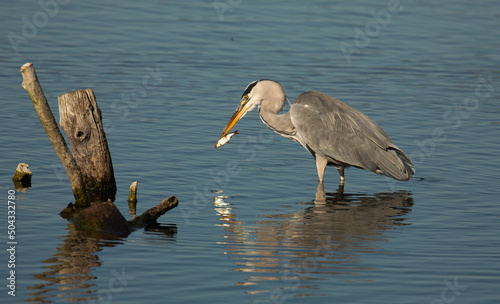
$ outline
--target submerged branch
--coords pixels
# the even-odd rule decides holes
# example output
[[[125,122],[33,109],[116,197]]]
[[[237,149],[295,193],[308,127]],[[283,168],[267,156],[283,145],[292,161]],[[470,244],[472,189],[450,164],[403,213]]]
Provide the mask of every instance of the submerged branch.
[[[178,206],[178,200],[175,196],[171,196],[165,199],[160,203],[156,206],[147,210],[141,215],[133,219],[130,223],[132,226],[139,227],[156,224],[157,219],[168,211]]]

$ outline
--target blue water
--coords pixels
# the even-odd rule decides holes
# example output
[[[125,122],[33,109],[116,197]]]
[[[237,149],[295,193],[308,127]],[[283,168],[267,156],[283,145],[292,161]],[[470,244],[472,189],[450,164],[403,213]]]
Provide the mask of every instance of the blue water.
[[[93,303],[166,303],[498,303],[500,262],[499,216],[500,86],[500,6],[498,1],[356,1],[347,3],[320,1],[141,1],[60,1],[46,1],[45,11],[37,1],[14,1],[0,9],[0,104],[0,172],[2,209],[0,271],[2,278],[8,278],[7,233],[7,191],[14,188],[10,180],[19,161],[28,163],[33,173],[32,187],[16,194],[16,298],[10,296],[4,280],[0,295],[2,302],[52,303],[79,301]],[[299,145],[269,131],[252,112],[234,127],[242,133],[218,150],[213,148],[247,84],[262,77],[280,81],[291,101],[306,89],[328,93],[364,112],[387,131],[395,143],[409,155],[417,170],[410,182],[397,182],[356,168],[345,171],[347,180],[343,193],[338,192],[338,173],[330,167],[326,175],[326,204],[315,204],[317,176],[313,158]],[[20,66],[32,61],[53,112],[58,121],[57,96],[78,89],[93,88],[101,109],[118,187],[116,206],[129,218],[127,200],[129,184],[138,179],[138,214],[171,195],[179,197],[180,205],[160,218],[162,229],[136,231],[124,239],[99,239],[78,230],[57,214],[73,199],[69,182],[41,126],[26,92],[21,88]]]

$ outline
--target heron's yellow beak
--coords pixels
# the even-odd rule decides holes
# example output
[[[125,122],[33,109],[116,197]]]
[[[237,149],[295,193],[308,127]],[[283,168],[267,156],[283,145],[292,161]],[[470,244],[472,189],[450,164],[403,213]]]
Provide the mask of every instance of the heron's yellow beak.
[[[236,123],[248,112],[251,108],[249,104],[249,100],[250,100],[247,95],[246,95],[242,97],[242,98],[239,105],[229,120],[222,133],[219,139],[219,140],[225,136],[226,136]],[[218,147],[217,143],[216,145],[216,149]]]

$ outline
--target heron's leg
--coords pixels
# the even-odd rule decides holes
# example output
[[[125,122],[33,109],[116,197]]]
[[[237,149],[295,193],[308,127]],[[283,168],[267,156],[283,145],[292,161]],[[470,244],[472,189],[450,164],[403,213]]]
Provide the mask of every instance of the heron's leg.
[[[343,186],[345,181],[344,172],[344,168],[338,168],[338,171],[340,175],[340,185]]]
[[[326,169],[327,161],[326,159],[318,156],[316,156],[316,165],[318,174],[319,184],[319,185],[323,185],[325,169]]]

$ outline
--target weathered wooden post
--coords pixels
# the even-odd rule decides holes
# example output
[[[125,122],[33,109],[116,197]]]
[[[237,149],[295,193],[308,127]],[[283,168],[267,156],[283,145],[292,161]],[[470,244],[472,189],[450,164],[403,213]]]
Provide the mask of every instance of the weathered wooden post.
[[[48,104],[38,80],[35,70],[32,63],[26,63],[21,67],[21,71],[23,78],[22,86],[28,93],[39,118],[42,125],[45,130],[50,141],[59,159],[63,165],[68,175],[75,199],[75,205],[80,208],[88,207],[90,204],[80,170],[60,131]]]
[[[86,187],[88,199],[92,202],[106,202],[108,199],[115,200],[116,190],[116,184],[113,171],[113,167],[105,133],[103,128],[102,121],[101,112],[96,102],[94,92],[90,89],[74,91],[58,97],[60,118],[60,125],[66,134],[73,152],[76,163],[80,170]]]

